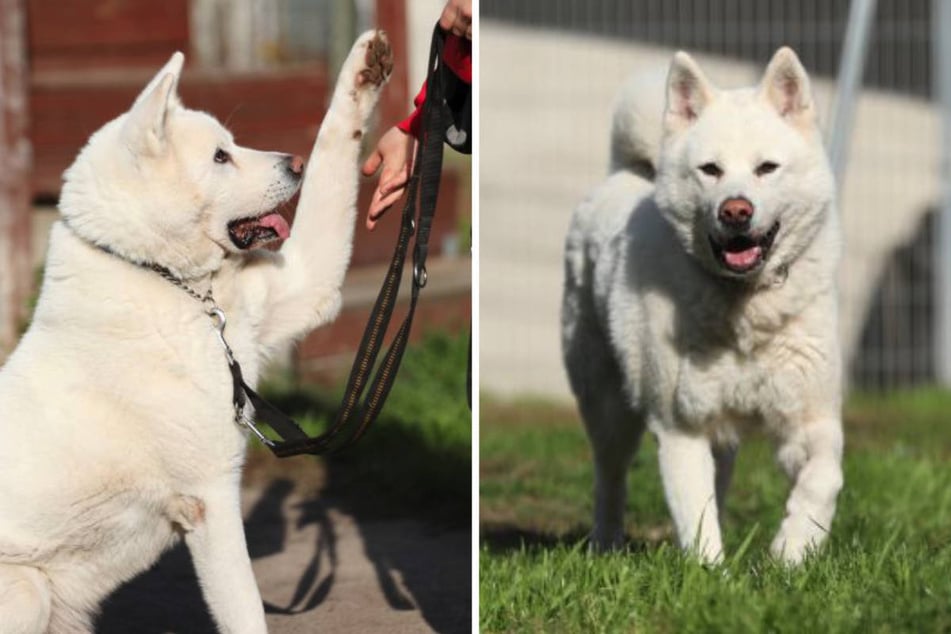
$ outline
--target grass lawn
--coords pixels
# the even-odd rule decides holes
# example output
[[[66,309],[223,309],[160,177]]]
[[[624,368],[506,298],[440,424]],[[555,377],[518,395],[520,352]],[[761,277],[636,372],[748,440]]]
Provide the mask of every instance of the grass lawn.
[[[626,552],[591,556],[584,541],[591,524],[593,475],[588,444],[574,410],[537,403],[506,405],[484,401],[481,408],[480,585],[481,630],[494,632],[951,632],[951,393],[919,391],[886,397],[854,396],[846,408],[845,484],[830,538],[821,554],[798,569],[787,569],[768,558],[768,545],[780,521],[789,484],[773,461],[772,446],[759,434],[746,434],[722,520],[727,558],[723,565],[708,569],[680,555],[661,489],[654,442],[647,436],[629,478]]]
[[[328,498],[345,498],[362,517],[423,517],[451,528],[468,528],[471,524],[471,414],[466,402],[465,382],[468,351],[468,333],[450,335],[436,333],[425,336],[422,342],[408,347],[396,382],[380,417],[358,443],[337,455],[312,458],[318,464],[300,463],[308,457],[278,460],[255,439],[251,439],[250,471],[266,468],[271,472],[296,468],[303,471]],[[307,432],[314,436],[325,428],[339,407],[343,386],[331,392],[273,381],[263,387],[265,397],[299,422]]]

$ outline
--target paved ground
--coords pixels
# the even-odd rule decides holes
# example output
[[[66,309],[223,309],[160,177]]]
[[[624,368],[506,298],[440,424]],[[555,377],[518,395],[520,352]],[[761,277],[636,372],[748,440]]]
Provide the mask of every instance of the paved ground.
[[[301,634],[320,631],[366,633],[469,632],[471,628],[471,546],[469,530],[441,529],[414,518],[374,519],[352,509],[366,506],[343,499],[323,499],[314,493],[314,483],[306,481],[307,465],[296,464],[291,478],[261,478],[243,494],[249,548],[256,576],[266,608],[270,634]],[[180,546],[163,557],[155,568],[121,588],[105,606],[96,631],[102,634],[210,634],[216,631],[205,607],[186,550]],[[312,472],[319,479],[319,469]]]

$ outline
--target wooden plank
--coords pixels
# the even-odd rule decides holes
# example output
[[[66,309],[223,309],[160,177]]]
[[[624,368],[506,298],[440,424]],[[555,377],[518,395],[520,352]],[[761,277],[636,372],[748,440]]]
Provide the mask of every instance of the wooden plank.
[[[30,250],[30,205],[29,174],[31,159],[28,133],[26,40],[25,35],[25,8],[23,0],[0,0],[0,79],[0,355],[5,356],[15,346],[21,326],[26,317],[26,300],[31,289]]]
[[[169,56],[169,51],[180,50],[187,51],[189,37],[188,14],[188,0],[29,0],[29,44],[33,69],[72,68],[80,69],[92,66],[154,66]]]
[[[325,67],[315,64],[275,72],[242,74],[185,70],[180,87],[183,102],[189,107],[211,113],[227,124],[242,145],[306,155],[310,150],[325,108],[325,96],[329,90]],[[87,74],[42,72],[35,73],[32,81],[30,99],[32,115],[31,136],[35,146],[36,166],[32,183],[33,194],[41,198],[52,199],[57,198],[63,170],[69,166],[90,135],[111,119],[126,111],[151,76],[151,69],[147,72],[104,72]]]
[[[413,110],[412,100],[419,87],[414,87],[412,93],[408,84],[408,50],[406,8],[406,1],[376,0],[376,11],[378,28],[385,30],[394,54],[394,68],[393,75],[381,96],[379,104],[379,122],[382,127],[389,128],[405,118]]]

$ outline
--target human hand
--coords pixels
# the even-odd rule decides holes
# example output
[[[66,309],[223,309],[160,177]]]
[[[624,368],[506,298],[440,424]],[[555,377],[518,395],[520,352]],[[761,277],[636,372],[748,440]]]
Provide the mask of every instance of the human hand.
[[[416,141],[413,136],[394,126],[381,137],[376,147],[362,166],[362,173],[367,176],[373,176],[382,167],[377,187],[373,194],[367,215],[366,226],[369,231],[374,230],[377,220],[403,195],[412,167]]]
[[[439,20],[439,24],[442,29],[460,37],[464,36],[471,41],[472,37],[472,19],[471,0],[448,0],[443,10]]]

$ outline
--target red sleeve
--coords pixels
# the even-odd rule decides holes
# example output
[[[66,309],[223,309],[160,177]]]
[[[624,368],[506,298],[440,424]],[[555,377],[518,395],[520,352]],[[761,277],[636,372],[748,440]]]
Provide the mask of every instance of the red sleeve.
[[[407,118],[397,124],[397,127],[404,132],[418,138],[419,136],[421,121],[421,109],[426,97],[426,83],[424,82],[418,94],[414,100],[415,109]]]
[[[449,34],[447,38],[442,57],[446,64],[460,80],[468,84],[472,83],[471,74],[471,41],[465,38]]]
[[[457,77],[466,83],[471,84],[471,42],[467,39],[450,34],[447,37],[442,56],[444,62]],[[426,96],[426,83],[424,82],[419,93],[414,100],[415,109],[407,118],[396,125],[399,129],[418,138],[420,124],[421,108]]]

